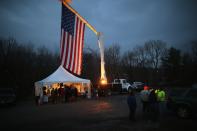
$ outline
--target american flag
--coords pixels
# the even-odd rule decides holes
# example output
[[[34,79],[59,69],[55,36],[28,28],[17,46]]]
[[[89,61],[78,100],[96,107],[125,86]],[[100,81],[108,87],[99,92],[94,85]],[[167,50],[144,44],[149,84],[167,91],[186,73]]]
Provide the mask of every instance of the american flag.
[[[62,9],[61,28],[61,34],[60,49],[60,53],[61,65],[66,69],[75,74],[79,75],[81,74],[82,56],[83,51],[84,39],[85,23],[81,22],[83,21],[78,17],[70,10],[63,4],[62,5]]]

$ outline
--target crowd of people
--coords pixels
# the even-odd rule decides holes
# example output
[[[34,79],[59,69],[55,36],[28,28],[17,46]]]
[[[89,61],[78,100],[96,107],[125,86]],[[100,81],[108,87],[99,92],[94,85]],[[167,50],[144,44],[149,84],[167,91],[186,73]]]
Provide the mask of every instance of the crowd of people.
[[[140,100],[142,104],[142,110],[144,117],[151,121],[158,121],[163,116],[165,112],[166,100],[166,94],[163,88],[156,88],[158,89],[149,88],[148,86],[144,86],[144,89],[139,93],[140,97]],[[129,108],[130,113],[129,116],[130,120],[135,121],[135,115],[136,109],[138,105],[136,103],[135,91],[134,90],[129,92],[129,97],[128,95],[127,101]]]
[[[151,121],[158,121],[164,115],[166,102],[166,94],[163,88],[156,88],[158,89],[147,87],[149,86],[144,86],[144,89],[139,92],[139,96],[142,106],[142,110],[144,117]],[[37,105],[46,104],[50,102],[55,104],[58,103],[65,103],[69,102],[76,101],[78,96],[78,92],[77,88],[73,85],[68,86],[64,85],[60,85],[60,87],[52,88],[42,87],[42,92],[37,95],[36,98],[36,103]],[[128,94],[129,94],[127,98],[127,103],[129,107],[129,119],[133,121],[136,121],[135,115],[137,106],[139,106],[136,99],[136,91],[134,90],[130,90]],[[98,98],[98,90],[96,89],[92,89],[91,91],[93,96],[91,97],[94,98]]]
[[[68,86],[66,85],[60,85],[60,87],[51,88],[43,87],[42,86],[42,90],[37,93],[36,98],[36,105],[46,104],[50,102],[50,103],[54,103],[54,104],[58,103],[62,103],[66,102],[64,103],[71,102],[77,100],[78,95],[78,91],[76,87],[73,85]]]

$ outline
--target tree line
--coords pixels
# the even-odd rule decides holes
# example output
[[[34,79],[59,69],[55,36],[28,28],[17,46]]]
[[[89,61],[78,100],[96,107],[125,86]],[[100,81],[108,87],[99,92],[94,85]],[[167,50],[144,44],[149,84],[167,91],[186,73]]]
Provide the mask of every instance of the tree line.
[[[17,92],[17,96],[22,97],[22,98],[31,95],[33,92],[34,82],[42,79],[54,71],[58,66],[59,65],[58,54],[54,54],[52,53],[45,47],[33,48],[35,47],[31,44],[19,44],[15,39],[11,38],[7,39],[0,39],[0,67],[1,83],[0,83],[2,88],[13,87]]]
[[[189,50],[183,51],[174,47],[168,47],[167,43],[163,41],[159,40],[151,40],[146,42],[142,45],[138,45],[132,48],[127,51],[122,53],[121,50],[120,44],[116,43],[112,44],[109,48],[105,48],[105,62],[106,74],[109,82],[116,78],[124,78],[131,82],[136,81],[141,81],[150,85],[154,85],[179,86],[190,85],[197,82],[197,78],[194,76],[197,72],[197,41],[193,41],[188,43]],[[99,83],[100,61],[99,52],[95,51],[89,48],[89,53],[84,53],[84,64],[83,68],[84,73],[95,83]]]
[[[127,51],[122,53],[120,45],[116,43],[105,49],[105,63],[106,73],[109,83],[115,78],[125,78],[130,81],[141,81],[153,85],[165,84],[172,85],[183,85],[195,83],[197,80],[195,76],[197,72],[197,40],[187,44],[191,49],[185,52],[184,52],[174,47],[167,47],[167,43],[160,40],[150,40],[141,45],[132,48]],[[31,44],[19,44],[16,40],[12,38],[4,39],[0,38],[0,53],[1,87],[13,87],[18,91],[18,96],[22,98],[31,95],[33,92],[34,86],[34,82],[42,79],[46,77],[52,73],[57,69],[60,64],[59,53],[54,53],[50,51],[44,46],[36,48]],[[90,48],[85,47],[83,54],[82,73],[81,77],[89,79],[92,81],[93,85],[99,83],[100,73],[100,55],[98,51]]]

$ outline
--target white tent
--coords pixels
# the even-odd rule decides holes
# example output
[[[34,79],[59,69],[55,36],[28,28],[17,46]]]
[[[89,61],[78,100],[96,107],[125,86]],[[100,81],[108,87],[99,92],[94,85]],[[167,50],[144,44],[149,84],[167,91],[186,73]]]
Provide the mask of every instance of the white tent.
[[[67,84],[65,83],[76,84],[81,84],[81,87],[86,86],[87,86],[88,90],[88,97],[90,97],[91,96],[90,91],[91,93],[90,88],[90,80],[84,79],[77,77],[70,73],[66,70],[60,65],[58,69],[53,73],[46,78],[40,81],[35,82],[35,89],[38,88],[40,88],[44,86],[50,86],[54,84],[60,83]]]

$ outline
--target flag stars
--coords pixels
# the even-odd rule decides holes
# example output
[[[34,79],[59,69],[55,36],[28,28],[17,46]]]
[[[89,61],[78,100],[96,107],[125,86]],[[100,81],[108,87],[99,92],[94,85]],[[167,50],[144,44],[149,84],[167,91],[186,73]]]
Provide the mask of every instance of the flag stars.
[[[66,8],[67,7],[62,6],[62,22],[60,23],[62,23],[61,27],[65,29],[64,30],[68,32],[73,35],[74,34],[74,30],[75,18],[75,14]]]

